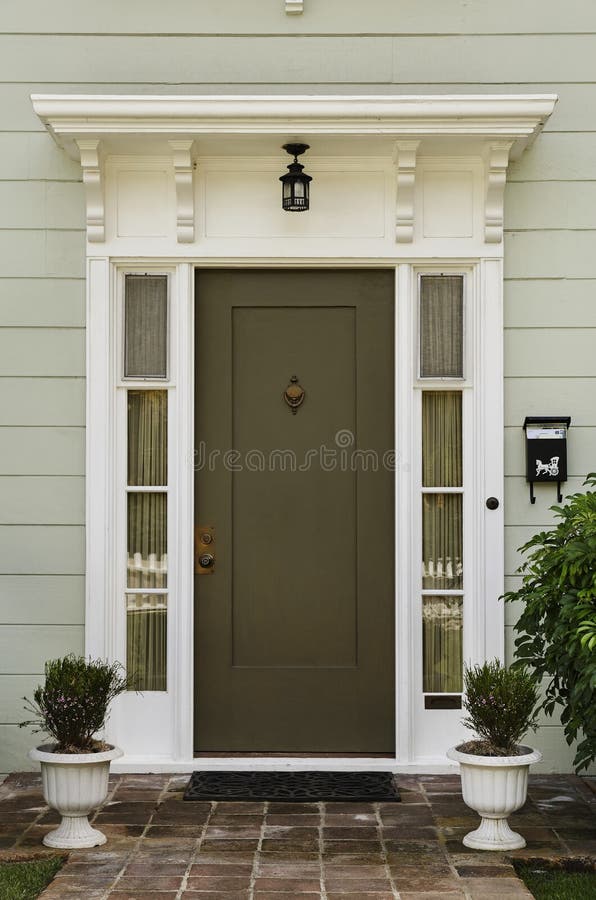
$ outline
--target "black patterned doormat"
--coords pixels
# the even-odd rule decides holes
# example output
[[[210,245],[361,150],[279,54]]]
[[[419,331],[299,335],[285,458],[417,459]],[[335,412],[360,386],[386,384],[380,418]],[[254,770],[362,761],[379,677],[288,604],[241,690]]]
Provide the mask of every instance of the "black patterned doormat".
[[[247,801],[302,802],[396,802],[400,800],[395,777],[391,772],[328,772],[324,771],[306,772],[234,772],[196,771],[192,775],[184,795],[184,800]]]

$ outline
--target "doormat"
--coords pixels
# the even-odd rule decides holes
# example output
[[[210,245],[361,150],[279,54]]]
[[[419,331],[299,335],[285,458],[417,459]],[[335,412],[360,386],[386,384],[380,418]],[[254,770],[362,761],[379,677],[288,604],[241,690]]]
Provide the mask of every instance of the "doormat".
[[[306,802],[326,801],[331,802],[398,802],[400,798],[394,775],[388,772],[228,772],[196,771],[192,775],[184,795],[184,800],[245,801]]]

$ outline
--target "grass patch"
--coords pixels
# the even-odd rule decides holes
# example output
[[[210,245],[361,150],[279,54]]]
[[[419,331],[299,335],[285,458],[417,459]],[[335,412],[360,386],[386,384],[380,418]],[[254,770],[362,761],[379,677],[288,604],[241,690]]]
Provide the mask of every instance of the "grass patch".
[[[53,856],[28,861],[10,862],[0,863],[0,900],[34,900],[49,883],[63,864],[63,857]]]
[[[592,864],[579,860],[563,860],[558,863],[551,863],[544,861],[530,861],[516,866],[516,872],[537,900],[596,900],[596,873]]]

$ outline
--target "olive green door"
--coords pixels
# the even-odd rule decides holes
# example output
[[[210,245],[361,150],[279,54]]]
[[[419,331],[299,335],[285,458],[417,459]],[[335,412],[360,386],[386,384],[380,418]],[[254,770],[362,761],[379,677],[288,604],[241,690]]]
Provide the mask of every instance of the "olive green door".
[[[213,554],[214,565],[195,577],[195,750],[227,752],[394,753],[394,550],[393,395],[394,275],[386,270],[202,270],[196,275],[196,380],[195,523],[198,536],[212,526],[215,540],[201,551]]]

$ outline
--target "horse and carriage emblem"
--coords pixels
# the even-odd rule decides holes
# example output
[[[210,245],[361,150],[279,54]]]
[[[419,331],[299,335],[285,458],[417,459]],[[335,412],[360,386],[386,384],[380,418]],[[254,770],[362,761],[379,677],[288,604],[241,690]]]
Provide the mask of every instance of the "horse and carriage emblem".
[[[554,478],[559,475],[559,456],[554,456],[547,462],[543,462],[538,457],[535,461],[536,465],[536,477],[543,475],[549,476]]]

